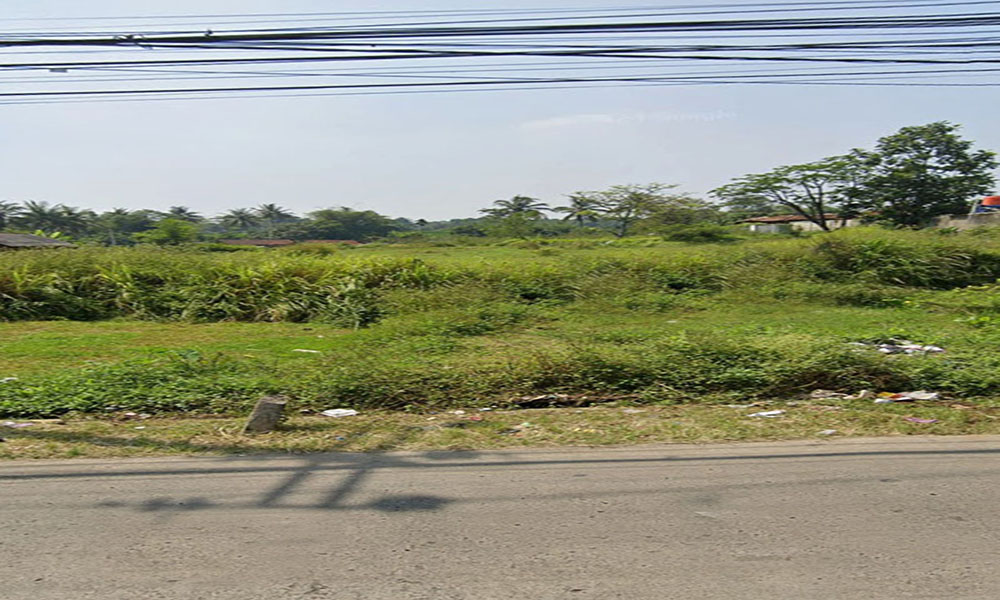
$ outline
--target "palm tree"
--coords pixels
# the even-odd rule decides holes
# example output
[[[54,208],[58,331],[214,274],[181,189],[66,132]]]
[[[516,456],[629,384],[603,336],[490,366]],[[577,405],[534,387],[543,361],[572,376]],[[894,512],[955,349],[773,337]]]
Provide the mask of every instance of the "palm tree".
[[[480,210],[480,212],[490,216],[502,218],[517,215],[533,219],[542,217],[542,211],[551,210],[547,204],[541,202],[535,198],[520,195],[516,195],[509,200],[498,200],[493,203],[494,207]]]
[[[49,231],[54,231],[58,229],[60,222],[60,206],[50,206],[47,202],[30,200],[23,203],[23,208],[18,216],[17,220],[18,224],[30,229]]]
[[[267,204],[262,204],[253,210],[255,215],[264,221],[268,238],[273,240],[275,224],[282,221],[292,219],[296,216],[289,211],[272,203]]]
[[[98,218],[100,225],[107,231],[109,239],[109,245],[114,246],[118,244],[118,233],[123,232],[125,220],[129,217],[131,213],[128,209],[120,208],[116,208],[102,214]]]
[[[232,209],[227,213],[219,218],[219,222],[225,226],[235,228],[241,230],[246,230],[258,224],[259,220],[251,209]]]
[[[6,227],[18,216],[23,212],[23,208],[19,205],[12,202],[0,201],[0,230],[2,230]]]
[[[184,206],[172,206],[163,214],[168,218],[195,223],[203,221],[204,217],[198,213]]]
[[[599,202],[587,194],[578,192],[568,196],[570,202],[569,206],[553,208],[554,212],[566,213],[562,220],[575,220],[581,228],[587,222],[595,222],[600,214],[600,206]]]

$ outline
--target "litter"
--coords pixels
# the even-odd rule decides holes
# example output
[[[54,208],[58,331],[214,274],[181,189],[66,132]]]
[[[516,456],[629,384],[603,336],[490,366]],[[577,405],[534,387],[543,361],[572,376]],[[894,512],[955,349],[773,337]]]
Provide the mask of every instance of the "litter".
[[[28,422],[23,423],[19,423],[11,421],[6,421],[1,424],[4,427],[16,429],[21,428],[27,428],[35,424]]]
[[[291,351],[295,352],[306,353],[321,353],[321,351],[314,350],[308,349],[294,349]]]
[[[750,417],[756,417],[771,418],[779,416],[787,412],[783,410],[773,410],[771,411],[765,411],[754,413],[747,416]]]
[[[524,422],[514,427],[504,430],[499,433],[502,435],[506,435],[522,433],[526,429],[532,428],[534,426],[529,422]]]
[[[462,415],[466,414],[466,411],[462,410],[456,410],[452,411],[452,414],[457,415]]]
[[[847,396],[845,394],[830,390],[819,389],[813,390],[810,394],[810,399],[828,399],[843,398]]]
[[[939,421],[938,419],[934,419],[911,417],[905,417],[904,420],[915,423],[926,424],[938,423]]]
[[[467,420],[472,421],[482,421],[483,417],[480,415],[472,415],[468,417],[467,416]]]
[[[146,429],[146,426],[137,426],[132,429],[138,430],[142,430]]]
[[[890,393],[884,392],[879,394],[873,403],[882,404],[902,402],[925,401],[936,400],[940,398],[940,393],[936,392],[930,392],[923,390],[918,391],[897,393]]]
[[[625,414],[634,414],[643,413],[647,411],[640,409],[624,409],[623,412]]]
[[[330,409],[320,412],[321,415],[329,417],[338,418],[350,416],[354,416],[359,414],[357,410],[351,409],[341,409]]]
[[[884,354],[925,354],[946,352],[943,348],[932,345],[922,345],[909,340],[897,339],[891,339],[883,343],[875,343],[853,342],[850,345],[873,348]]]
[[[834,429],[827,429],[818,432],[818,435],[828,436],[835,435],[838,431]]]
[[[0,378],[0,383],[8,383],[18,381],[18,377],[3,377],[5,378]]]
[[[867,390],[861,390],[859,393],[845,397],[846,400],[867,400],[876,397],[875,391]]]
[[[489,407],[485,407],[483,408],[479,408],[479,411],[482,412],[488,412],[493,410],[493,408]]]

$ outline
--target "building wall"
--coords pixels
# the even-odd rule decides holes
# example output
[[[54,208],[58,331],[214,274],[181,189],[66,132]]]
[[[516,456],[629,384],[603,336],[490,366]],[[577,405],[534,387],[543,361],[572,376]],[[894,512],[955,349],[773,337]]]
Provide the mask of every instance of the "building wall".
[[[964,230],[983,226],[1000,225],[1000,212],[995,212],[991,213],[980,213],[961,215],[943,215],[936,218],[932,227],[941,228],[952,228],[960,230]]]

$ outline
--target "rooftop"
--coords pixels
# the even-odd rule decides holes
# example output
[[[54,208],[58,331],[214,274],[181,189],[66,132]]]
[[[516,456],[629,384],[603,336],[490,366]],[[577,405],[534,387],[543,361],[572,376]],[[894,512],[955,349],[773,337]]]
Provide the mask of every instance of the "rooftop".
[[[13,248],[34,248],[57,247],[75,247],[70,243],[65,241],[29,234],[0,233],[0,247]]]

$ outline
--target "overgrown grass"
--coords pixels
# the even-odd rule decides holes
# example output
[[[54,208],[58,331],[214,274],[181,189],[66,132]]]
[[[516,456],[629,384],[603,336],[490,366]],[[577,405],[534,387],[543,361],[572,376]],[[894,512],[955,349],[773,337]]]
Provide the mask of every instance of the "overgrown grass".
[[[45,417],[75,412],[242,413],[261,394],[282,393],[292,398],[295,409],[310,410],[333,406],[420,411],[459,405],[501,405],[519,396],[546,394],[586,395],[660,405],[795,397],[816,388],[896,391],[925,388],[987,403],[1000,389],[1000,360],[993,351],[1000,338],[1000,242],[985,234],[942,236],[924,232],[849,230],[811,238],[700,245],[642,240],[602,247],[594,240],[450,248],[409,248],[400,245],[313,253],[255,251],[230,253],[136,248],[0,254],[0,316],[13,323],[0,326],[0,375],[19,378],[0,385],[0,416]],[[850,342],[896,336],[948,348],[944,355],[888,356]],[[43,319],[67,319],[69,323],[36,323]]]

